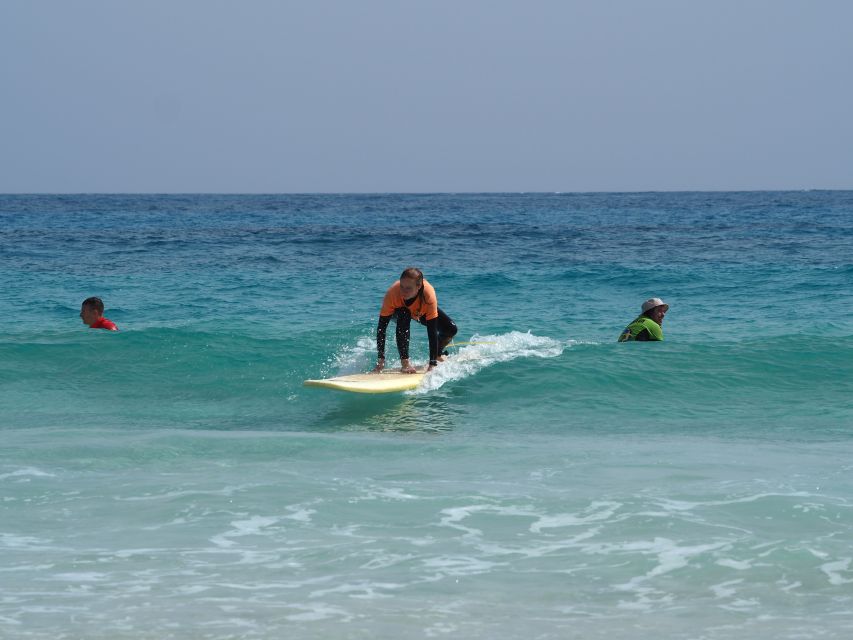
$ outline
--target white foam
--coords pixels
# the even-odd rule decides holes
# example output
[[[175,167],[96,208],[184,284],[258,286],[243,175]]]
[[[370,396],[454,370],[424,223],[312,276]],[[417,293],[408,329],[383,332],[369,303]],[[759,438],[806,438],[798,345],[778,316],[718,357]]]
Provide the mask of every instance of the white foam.
[[[280,518],[276,517],[253,516],[245,520],[234,521],[230,524],[235,527],[236,531],[233,535],[251,535],[259,533],[262,529],[278,522]]]
[[[131,548],[127,549],[122,549],[109,553],[104,553],[100,555],[111,558],[126,559],[138,556],[145,556],[156,557],[162,550],[155,548]]]
[[[747,609],[755,608],[761,604],[757,599],[738,599],[727,605],[721,605],[720,608],[726,610],[741,612]]]
[[[386,593],[380,593],[381,590],[390,591],[402,588],[403,585],[395,583],[376,583],[365,581],[360,581],[356,583],[347,583],[326,589],[317,590],[310,593],[310,597],[320,597],[332,594],[345,594],[349,597],[363,599],[373,599],[394,597],[390,594]]]
[[[484,335],[474,334],[467,342],[477,343],[461,347],[445,362],[427,376],[418,389],[406,393],[417,394],[437,389],[447,382],[466,378],[491,365],[523,357],[538,357],[547,358],[559,356],[567,346],[578,343],[570,340],[562,342],[546,337],[536,336],[530,333],[514,331],[506,334],[494,335]],[[375,360],[376,352],[375,337],[363,336],[358,338],[355,345],[345,345],[328,360],[329,368],[337,375],[346,375],[354,373],[361,373],[372,368]],[[388,369],[398,366],[389,353]]]
[[[176,592],[182,595],[195,595],[209,590],[211,587],[204,585],[184,585],[177,587]]]
[[[26,467],[15,471],[3,474],[0,474],[0,481],[9,478],[36,477],[55,477],[55,474],[42,471],[34,467]]]
[[[177,498],[205,496],[218,496],[231,497],[242,491],[260,486],[256,484],[244,484],[227,486],[221,489],[211,490],[200,490],[196,489],[188,490],[172,490],[159,493],[149,493],[139,496],[113,496],[112,499],[118,501],[146,501],[169,500]]]
[[[19,565],[0,567],[0,573],[5,572],[25,572],[23,571],[38,572],[53,569],[55,564],[33,564],[31,565]]]
[[[691,557],[716,550],[726,546],[726,543],[714,543],[702,545],[688,546],[679,546],[668,540],[662,539],[658,539],[666,543],[664,548],[658,552],[658,557],[659,565],[647,573],[647,577],[654,577],[687,566]]]
[[[475,334],[470,340],[471,344],[461,347],[444,362],[426,376],[423,382],[417,389],[407,392],[409,394],[422,394],[439,388],[448,382],[467,378],[492,365],[520,358],[551,358],[559,356],[573,341],[561,342],[551,338],[515,331],[506,334],[494,335],[483,335]]]
[[[360,568],[370,570],[382,569],[394,566],[400,563],[410,561],[416,557],[412,554],[385,554],[385,555],[374,558],[360,566]]]
[[[270,526],[279,522],[280,518],[276,517],[254,516],[244,520],[237,520],[230,523],[233,528],[233,530],[214,536],[209,540],[216,545],[223,548],[232,547],[235,543],[229,538],[260,534],[264,528]]]
[[[56,580],[79,583],[86,582],[100,582],[107,578],[107,574],[96,572],[73,572],[71,573],[66,573],[56,574],[51,577]]]
[[[462,525],[459,523],[472,514],[478,512],[491,508],[491,505],[472,505],[472,506],[449,508],[444,509],[440,512],[446,516],[441,519],[441,525],[450,527],[465,532],[466,536],[478,537],[482,535],[482,531]]]
[[[299,507],[293,508],[287,507],[293,511],[292,513],[283,517],[289,519],[301,522],[306,522],[306,523],[311,521],[311,516],[316,513],[316,510],[307,508]]]
[[[423,566],[428,569],[432,570],[443,576],[463,576],[487,573],[496,567],[506,566],[506,563],[500,563],[487,561],[469,556],[438,556],[425,559],[423,562]]]
[[[743,579],[737,579],[710,586],[710,589],[717,598],[731,598],[736,594],[737,590],[732,587],[743,583]]]
[[[363,372],[367,369],[372,367],[376,354],[376,343],[374,338],[366,336],[359,337],[355,345],[346,345],[338,352],[333,355],[329,362],[332,369],[336,372],[335,375],[344,375]]]
[[[286,619],[292,621],[302,621],[302,622],[326,620],[335,617],[341,617],[345,623],[349,621],[353,618],[346,610],[336,607],[320,604],[308,605],[290,604],[289,607],[302,611],[302,613],[298,613],[285,616]]]
[[[200,623],[200,626],[205,627],[235,627],[253,629],[258,629],[258,624],[253,621],[238,617],[226,618],[209,622],[204,622]],[[222,606],[221,608],[225,611],[230,611],[228,607]]]
[[[721,500],[714,500],[699,502],[694,502],[675,500],[664,498],[658,498],[657,501],[662,508],[667,511],[674,511],[678,512],[689,511],[698,507],[723,506],[738,504],[750,503],[769,498],[793,498],[810,497],[814,495],[807,492],[775,493],[761,493]]]
[[[530,525],[530,531],[533,533],[540,533],[542,529],[585,525],[610,519],[617,511],[621,507],[621,503],[611,502],[592,502],[584,513],[580,514],[562,514],[554,516],[541,516],[537,521]]]
[[[0,532],[0,547],[19,549],[37,549],[49,544],[49,541],[29,536],[22,536],[15,534]]]
[[[851,558],[844,558],[840,560],[823,564],[819,568],[828,576],[830,584],[837,586],[853,583],[853,578],[846,578],[842,576],[842,572],[850,572]]]
[[[718,565],[730,568],[741,571],[746,570],[752,567],[752,563],[748,561],[739,561],[731,559],[722,559],[717,561]]]
[[[634,577],[627,582],[616,586],[617,589],[629,591],[637,591],[642,583],[656,577],[688,566],[690,559],[710,551],[716,550],[726,546],[724,542],[690,546],[680,546],[670,539],[657,537],[652,541],[639,541],[617,545],[606,545],[605,552],[620,551],[633,551],[656,555],[658,564],[643,575]]]
[[[618,608],[631,611],[652,611],[663,605],[667,606],[672,604],[675,600],[673,595],[669,594],[664,594],[648,587],[635,589],[637,598],[633,601],[619,601],[617,605]]]
[[[515,507],[507,507],[490,504],[480,504],[442,509],[441,513],[443,516],[440,522],[441,525],[451,527],[465,532],[466,537],[478,537],[482,535],[482,531],[478,529],[467,527],[461,524],[462,521],[472,515],[479,513],[488,513],[503,516],[518,516],[535,518],[537,515],[529,510]]]
[[[595,537],[600,534],[601,530],[598,526],[583,530],[576,535],[567,538],[560,536],[558,541],[542,544],[509,546],[492,543],[479,543],[476,548],[488,556],[500,556],[519,555],[530,559],[548,556],[568,550],[582,547],[582,543]],[[578,571],[587,565],[578,564],[566,569],[558,569],[552,571],[555,573],[563,573],[569,575]]]
[[[366,487],[362,487],[355,485],[363,494],[349,498],[348,502],[352,504],[364,501],[372,501],[377,500],[384,501],[395,500],[393,501],[416,500],[420,498],[418,496],[408,493],[403,488],[397,487],[378,487],[374,486]]]
[[[458,633],[459,626],[449,622],[437,622],[432,624],[423,630],[425,636],[430,638],[435,637],[452,637]]]
[[[369,499],[395,500],[411,500],[419,498],[412,494],[405,492],[402,488],[392,487],[385,487],[372,490],[369,495]]]

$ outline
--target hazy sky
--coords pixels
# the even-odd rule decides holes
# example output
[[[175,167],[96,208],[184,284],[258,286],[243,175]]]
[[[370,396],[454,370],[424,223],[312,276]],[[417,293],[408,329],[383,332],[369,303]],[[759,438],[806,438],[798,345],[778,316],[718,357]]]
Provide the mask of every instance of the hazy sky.
[[[575,1],[283,0],[1,0],[0,13],[0,192],[307,192],[580,191],[853,188],[853,2],[846,0],[601,0]]]

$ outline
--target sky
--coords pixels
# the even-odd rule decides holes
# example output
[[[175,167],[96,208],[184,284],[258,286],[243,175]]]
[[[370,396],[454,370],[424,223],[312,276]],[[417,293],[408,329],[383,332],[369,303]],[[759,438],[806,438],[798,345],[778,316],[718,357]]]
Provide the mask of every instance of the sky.
[[[94,193],[517,192],[822,189],[853,189],[853,3],[846,0],[542,0],[73,0],[1,0],[0,5],[0,193]]]

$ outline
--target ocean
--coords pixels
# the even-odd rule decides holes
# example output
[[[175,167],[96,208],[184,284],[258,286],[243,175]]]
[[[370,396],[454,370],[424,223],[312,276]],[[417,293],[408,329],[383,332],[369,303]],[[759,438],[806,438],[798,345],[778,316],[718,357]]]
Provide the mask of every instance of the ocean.
[[[292,195],[0,195],[0,290],[5,318],[0,340],[0,637],[6,639],[118,639],[633,638],[750,639],[849,638],[853,622],[853,191],[796,192]],[[465,341],[416,391],[372,397],[303,387],[302,380],[368,370],[375,364],[375,327],[383,293],[407,266],[420,266]],[[668,302],[664,342],[617,344],[618,335],[653,295]],[[99,295],[120,332],[88,330],[77,317],[82,299]],[[412,358],[427,360],[426,330],[413,324]],[[396,358],[392,329],[388,342],[389,367]]]

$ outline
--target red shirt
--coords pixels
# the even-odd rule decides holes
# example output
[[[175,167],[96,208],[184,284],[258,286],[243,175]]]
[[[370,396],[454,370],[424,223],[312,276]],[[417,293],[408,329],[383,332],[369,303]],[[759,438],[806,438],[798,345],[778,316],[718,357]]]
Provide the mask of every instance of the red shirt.
[[[117,325],[105,317],[101,317],[94,323],[90,325],[90,328],[97,329],[104,329],[112,331],[118,331]]]

